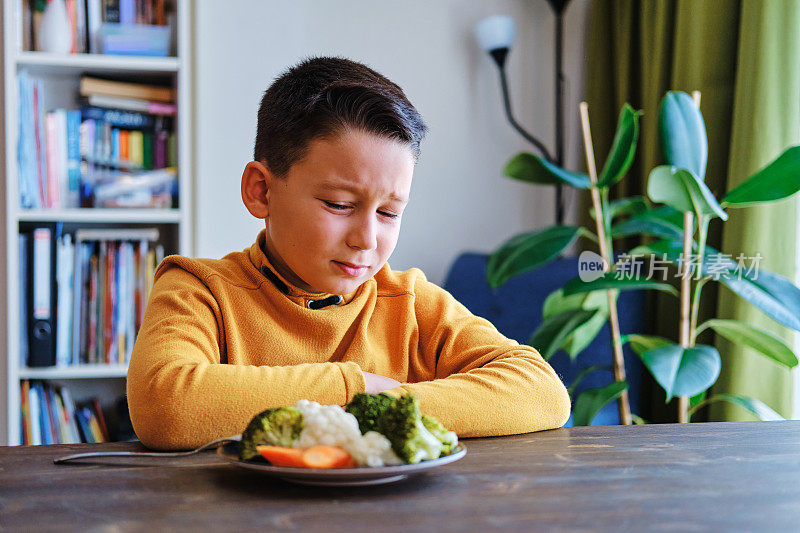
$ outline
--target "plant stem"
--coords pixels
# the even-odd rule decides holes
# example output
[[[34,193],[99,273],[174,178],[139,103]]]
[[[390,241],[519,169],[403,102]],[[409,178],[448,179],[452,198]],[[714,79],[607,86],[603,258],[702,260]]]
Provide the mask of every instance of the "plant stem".
[[[611,230],[610,218],[608,214],[609,195],[609,191],[608,187],[599,188],[601,204],[602,218],[604,226],[605,234],[607,238],[607,251],[609,255],[609,261],[614,258],[613,240],[611,236]]]
[[[683,245],[683,256],[681,264],[681,286],[680,343],[683,348],[690,348],[690,316],[691,266],[691,256],[693,237],[693,214],[688,211],[684,212],[683,229],[684,238]],[[678,397],[678,423],[685,423],[689,421],[688,413],[689,399],[686,395]]]
[[[691,408],[688,412],[689,419],[696,412],[703,407],[710,404],[721,400],[721,398],[716,397],[712,397],[704,400],[700,402]]]
[[[692,309],[689,336],[690,346],[694,346],[697,334],[696,329],[699,312],[699,305],[702,288],[709,278],[708,276],[703,276],[703,268],[708,228],[710,217],[706,216],[701,216],[699,220],[698,231],[699,233],[698,238],[699,244],[696,265],[696,274],[695,279],[697,282],[695,286],[692,302]]]
[[[606,229],[607,223],[606,213],[597,184],[597,177],[588,116],[588,105],[584,102],[580,102],[580,111],[583,129],[584,144],[587,162],[587,167],[592,186],[590,190],[594,209],[600,250],[604,263],[604,272],[610,271],[613,258],[609,253],[611,247]],[[614,377],[616,381],[626,381],[624,359],[616,303],[616,291],[608,290],[607,294],[609,310],[609,319],[612,337]],[[632,421],[628,393],[626,388],[618,398],[618,407],[620,423],[624,425],[630,425]],[[604,192],[607,198],[607,191]]]
[[[697,281],[695,285],[692,300],[692,306],[690,327],[689,334],[689,346],[694,346],[696,341],[696,336],[700,333],[697,329],[697,323],[699,312],[699,305],[702,288],[710,278],[708,277],[704,277]]]

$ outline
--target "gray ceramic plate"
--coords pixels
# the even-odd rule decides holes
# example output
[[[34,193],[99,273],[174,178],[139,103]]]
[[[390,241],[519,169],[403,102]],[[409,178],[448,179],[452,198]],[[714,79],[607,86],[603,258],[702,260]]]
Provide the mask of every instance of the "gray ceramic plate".
[[[312,469],[306,468],[273,466],[265,463],[239,461],[237,452],[238,446],[236,443],[217,448],[217,454],[242,468],[254,470],[266,475],[279,478],[294,483],[321,486],[361,486],[374,485],[399,481],[411,475],[417,474],[454,462],[464,457],[467,451],[464,445],[460,444],[457,451],[450,455],[433,460],[395,466],[324,469]]]

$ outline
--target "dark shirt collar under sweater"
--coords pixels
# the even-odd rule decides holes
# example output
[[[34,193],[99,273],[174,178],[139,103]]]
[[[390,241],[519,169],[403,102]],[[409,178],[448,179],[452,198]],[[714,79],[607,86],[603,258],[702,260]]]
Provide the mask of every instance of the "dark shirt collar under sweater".
[[[354,291],[343,295],[336,295],[328,293],[314,293],[300,289],[292,284],[277,272],[264,251],[266,247],[266,230],[261,230],[255,243],[250,247],[249,254],[252,263],[277,289],[291,300],[298,304],[311,309],[318,309],[334,305],[343,305],[350,302],[361,291],[363,284]]]

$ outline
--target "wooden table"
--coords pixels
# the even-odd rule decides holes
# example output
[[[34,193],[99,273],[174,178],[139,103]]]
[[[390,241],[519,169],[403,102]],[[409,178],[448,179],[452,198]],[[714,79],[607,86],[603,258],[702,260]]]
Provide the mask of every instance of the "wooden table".
[[[135,443],[0,448],[0,529],[112,530],[116,531],[173,529],[242,531],[263,530],[346,532],[375,531],[542,531],[546,530],[671,531],[800,531],[800,421],[569,428],[510,437],[467,440],[468,454],[463,460],[394,484],[353,488],[324,488],[293,485],[227,464],[212,452],[181,459],[131,459],[67,465],[52,465],[53,457],[78,451],[142,449]]]

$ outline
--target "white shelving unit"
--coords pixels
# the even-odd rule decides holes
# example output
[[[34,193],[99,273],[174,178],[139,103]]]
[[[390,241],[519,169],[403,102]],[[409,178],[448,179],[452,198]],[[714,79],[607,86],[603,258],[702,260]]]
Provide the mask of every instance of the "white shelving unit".
[[[58,222],[93,225],[156,224],[167,228],[177,247],[166,252],[191,256],[193,249],[192,214],[193,152],[191,69],[191,34],[192,6],[190,0],[175,0],[177,28],[175,32],[177,56],[162,58],[83,54],[62,55],[21,50],[20,25],[22,0],[6,0],[2,6],[2,36],[4,120],[0,128],[0,154],[3,158],[4,175],[2,179],[0,213],[5,231],[0,233],[0,247],[5,257],[0,263],[0,374],[0,445],[20,445],[20,381],[24,379],[50,380],[68,386],[76,399],[96,395],[107,402],[124,393],[124,379],[128,369],[123,365],[83,365],[71,367],[29,368],[20,365],[19,271],[18,236],[21,222]],[[140,75],[169,77],[177,90],[177,114],[176,129],[178,150],[179,196],[177,209],[94,209],[20,210],[17,171],[18,101],[18,75],[23,69],[35,77],[45,80],[44,90],[51,105],[77,107],[79,78],[84,73],[112,75]]]

